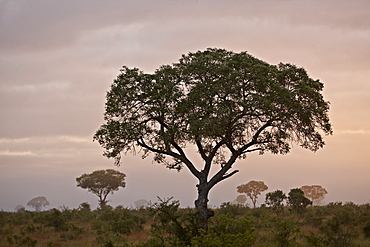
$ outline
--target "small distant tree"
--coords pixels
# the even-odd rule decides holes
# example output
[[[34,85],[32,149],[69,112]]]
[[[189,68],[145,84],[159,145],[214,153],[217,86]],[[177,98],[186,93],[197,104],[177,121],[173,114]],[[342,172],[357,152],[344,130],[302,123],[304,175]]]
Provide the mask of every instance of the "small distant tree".
[[[305,185],[300,188],[304,193],[305,197],[306,197],[311,200],[313,204],[318,204],[324,199],[326,194],[328,193],[325,188],[324,188],[320,185]]]
[[[40,197],[36,197],[30,200],[27,204],[27,206],[29,206],[35,208],[35,212],[36,210],[37,212],[41,211],[41,208],[46,206],[50,205],[50,204],[44,196],[38,196]]]
[[[78,208],[80,210],[91,211],[91,207],[89,203],[85,202],[84,202],[80,204]]]
[[[291,206],[291,210],[296,213],[300,215],[302,215],[306,209],[308,205],[312,205],[312,203],[309,199],[304,196],[304,192],[300,189],[298,188],[294,188],[296,189],[291,189],[288,195],[288,204]]]
[[[114,193],[114,191],[118,191],[119,187],[124,188],[126,184],[125,181],[125,177],[126,175],[118,171],[111,169],[107,169],[105,170],[98,170],[93,172],[89,174],[82,174],[80,177],[76,178],[77,186],[84,189],[88,189],[88,191],[93,193],[99,197],[99,204],[101,208],[105,207],[107,203],[107,196]]]
[[[235,200],[236,203],[240,204],[244,204],[246,202],[247,198],[245,195],[238,195],[236,199]]]
[[[278,214],[282,211],[284,204],[283,204],[285,199],[287,198],[284,192],[280,190],[275,190],[277,191],[267,193],[265,199],[265,204],[269,206]]]
[[[241,185],[237,187],[237,192],[240,193],[244,193],[251,199],[254,208],[256,207],[256,203],[259,195],[264,191],[268,189],[268,188],[264,183],[263,181],[256,181],[252,180],[246,184]]]
[[[15,211],[18,212],[24,212],[25,211],[25,207],[22,205],[18,205],[15,207]]]
[[[147,207],[149,206],[150,202],[144,199],[140,199],[134,202],[136,208],[138,209],[142,208]]]

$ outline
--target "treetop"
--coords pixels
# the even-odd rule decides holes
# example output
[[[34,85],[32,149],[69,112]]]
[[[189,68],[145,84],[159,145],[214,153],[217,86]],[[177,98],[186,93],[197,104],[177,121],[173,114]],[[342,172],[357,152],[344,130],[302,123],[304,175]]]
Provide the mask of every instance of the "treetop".
[[[194,144],[204,160],[210,160],[221,165],[227,161],[227,155],[243,158],[248,152],[259,151],[262,155],[265,151],[284,154],[289,152],[293,142],[314,152],[325,145],[322,134],[331,134],[332,131],[328,116],[329,104],[321,94],[323,83],[309,77],[304,69],[291,64],[271,65],[245,52],[236,53],[222,49],[210,48],[209,49],[183,55],[176,64],[160,66],[153,74],[145,73],[137,68],[123,67],[107,94],[105,121],[94,137],[105,149],[105,155],[110,158],[120,158],[120,153],[134,151],[138,147],[144,151],[144,157],[149,152],[153,152],[157,162],[166,164],[170,168],[180,169],[183,163],[195,174],[199,175],[199,171],[192,167],[184,151],[187,144]],[[173,161],[166,160],[166,156],[172,157]]]

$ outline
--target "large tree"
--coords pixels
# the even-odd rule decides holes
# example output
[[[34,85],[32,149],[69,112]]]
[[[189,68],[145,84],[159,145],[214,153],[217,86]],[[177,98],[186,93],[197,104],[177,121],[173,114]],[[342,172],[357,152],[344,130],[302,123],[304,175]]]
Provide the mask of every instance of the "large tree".
[[[82,174],[80,177],[76,178],[77,186],[86,189],[99,197],[99,204],[102,209],[106,206],[107,202],[107,197],[110,193],[112,194],[116,191],[118,191],[120,187],[124,188],[126,184],[125,181],[125,174],[113,169],[107,169],[105,170],[98,170],[93,172],[89,174]]]
[[[268,186],[262,181],[255,181],[253,180],[245,184],[241,185],[237,187],[237,192],[240,193],[244,193],[251,199],[254,208],[256,207],[256,203],[259,195],[264,191],[268,189]]]
[[[94,137],[105,149],[105,156],[116,159],[118,165],[121,153],[143,151],[144,158],[150,153],[154,153],[154,160],[165,165],[171,169],[181,169],[184,165],[199,181],[197,185],[198,197],[194,204],[199,211],[200,227],[206,228],[208,219],[214,213],[207,208],[209,191],[218,183],[234,175],[239,170],[232,170],[233,164],[240,158],[245,158],[248,153],[255,152],[262,154],[267,151],[277,154],[287,154],[294,142],[314,152],[325,145],[321,134],[331,134],[331,127],[328,116],[329,104],[322,95],[323,84],[318,80],[311,79],[303,68],[288,64],[271,65],[252,56],[245,52],[236,53],[222,49],[210,48],[206,50],[183,55],[177,63],[162,66],[151,74],[145,73],[136,68],[123,67],[108,92],[104,117],[105,122],[96,133]],[[189,157],[189,145],[194,145],[204,164],[197,164]]]

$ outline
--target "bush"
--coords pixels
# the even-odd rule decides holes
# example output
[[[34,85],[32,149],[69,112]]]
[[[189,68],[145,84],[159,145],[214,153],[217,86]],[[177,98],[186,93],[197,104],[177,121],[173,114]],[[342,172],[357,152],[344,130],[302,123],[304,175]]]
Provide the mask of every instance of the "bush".
[[[252,226],[254,223],[250,215],[248,214],[242,217],[237,218],[233,215],[229,213],[225,214],[216,211],[216,215],[210,220],[209,228],[207,234],[205,231],[201,231],[199,236],[194,236],[191,242],[192,246],[213,247],[213,246],[218,247],[218,246],[222,247],[227,246],[234,247],[252,246],[255,240],[255,236],[253,235],[254,229]]]
[[[225,202],[221,204],[219,209],[216,210],[219,214],[232,215],[236,217],[238,216],[242,216],[249,212],[250,210],[250,208],[248,206],[240,204],[232,204],[229,202]]]
[[[58,210],[54,208],[49,211],[41,212],[40,213],[34,220],[35,223],[40,223],[46,225],[44,226],[52,227],[58,232],[62,231],[66,231],[68,230],[68,226],[67,221],[61,211]]]
[[[370,239],[370,219],[365,225],[363,228],[363,232],[365,237]]]
[[[254,236],[248,232],[235,234],[221,233],[217,235],[210,234],[206,234],[203,230],[200,235],[193,238],[191,242],[193,247],[245,247],[252,246],[252,245],[255,240]]]
[[[122,207],[118,207],[113,210],[103,210],[102,214],[98,220],[102,222],[102,226],[115,233],[124,234],[129,234],[133,230],[141,230],[143,229],[142,225],[146,222],[145,218],[141,217],[132,210],[127,209]]]
[[[194,209],[179,209],[180,203],[176,200],[172,200],[172,198],[168,198],[163,200],[160,198],[158,198],[160,202],[153,205],[150,209],[154,218],[154,222],[151,226],[151,232],[153,237],[157,239],[156,241],[160,242],[162,246],[186,246],[190,244],[192,237],[198,235],[198,217],[197,219],[198,212]]]
[[[273,231],[273,239],[275,243],[279,246],[293,246],[296,244],[296,240],[300,231],[300,229],[297,225],[297,223],[290,219],[286,219],[276,218],[274,223],[273,224],[272,233]]]
[[[37,243],[37,240],[34,239],[29,236],[19,235],[14,235],[11,237],[7,237],[7,239],[8,243],[12,245],[15,244],[15,245],[21,247],[19,246],[35,247]]]

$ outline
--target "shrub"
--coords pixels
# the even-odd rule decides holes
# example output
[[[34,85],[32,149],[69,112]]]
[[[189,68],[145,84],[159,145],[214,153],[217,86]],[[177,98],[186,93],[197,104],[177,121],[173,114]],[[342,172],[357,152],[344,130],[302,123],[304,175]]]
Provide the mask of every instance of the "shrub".
[[[211,219],[210,224],[207,234],[205,231],[201,231],[199,236],[194,236],[191,242],[192,246],[213,247],[213,246],[218,247],[218,246],[222,247],[227,246],[234,247],[245,247],[250,246],[255,242],[255,237],[253,234],[254,229],[252,226],[254,222],[249,214],[242,217],[237,218],[233,215],[229,213],[227,214],[221,214],[219,212]]]
[[[164,245],[175,246],[186,246],[190,244],[192,237],[197,235],[198,231],[198,220],[197,216],[198,212],[194,209],[179,209],[180,203],[176,200],[172,200],[172,198],[168,198],[163,200],[160,198],[158,198],[160,202],[153,205],[150,209],[154,218],[155,222],[151,226],[151,232],[153,237],[157,239],[161,244],[160,246],[166,246]]]
[[[273,224],[272,233],[273,231],[273,239],[278,245],[279,246],[292,246],[296,244],[296,240],[301,229],[297,226],[297,222],[292,221],[294,220],[286,219],[276,218],[274,223]]]
[[[225,202],[221,204],[219,209],[216,210],[217,212],[221,214],[225,214],[232,215],[236,217],[245,215],[246,213],[250,211],[250,209],[248,206],[240,204],[232,204],[229,202]]]
[[[363,232],[365,236],[365,237],[370,239],[370,221],[368,221],[363,228]]]

